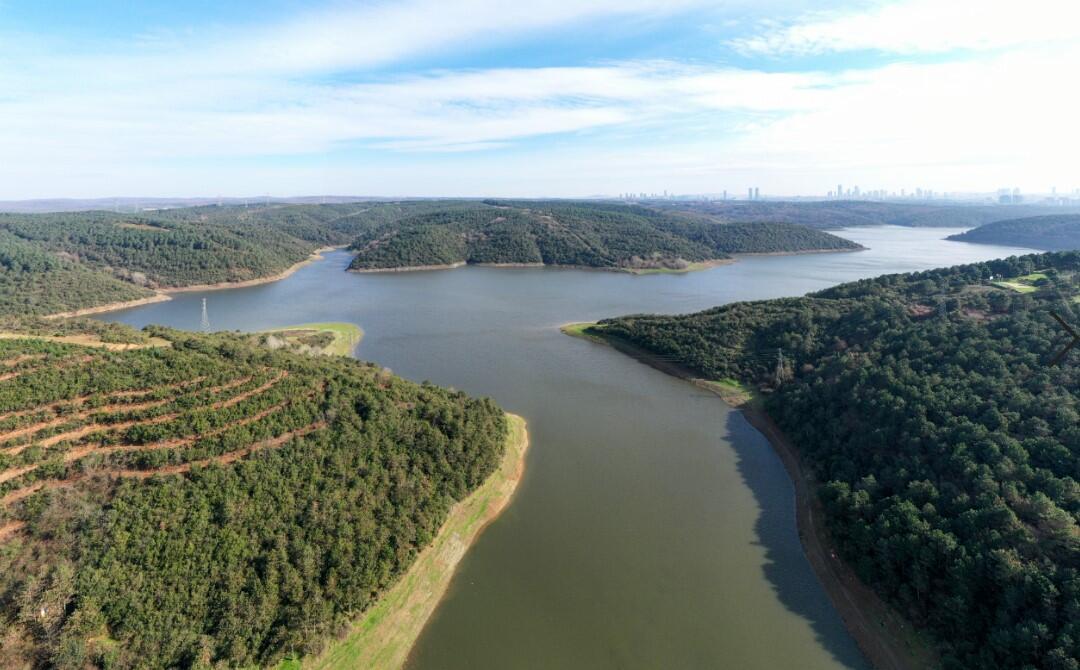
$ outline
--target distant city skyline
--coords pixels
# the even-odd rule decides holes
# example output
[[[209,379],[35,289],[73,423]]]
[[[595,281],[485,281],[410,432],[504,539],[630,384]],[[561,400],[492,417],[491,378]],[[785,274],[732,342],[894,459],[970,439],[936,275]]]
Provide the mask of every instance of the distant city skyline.
[[[872,190],[893,184],[944,192],[993,192],[1004,185],[1035,193],[1056,184],[1063,195],[1080,185],[1080,133],[1073,132],[1080,102],[1071,83],[1080,65],[1080,5],[1072,0],[1029,0],[1019,12],[1012,2],[976,0],[825,0],[735,0],[721,4],[712,0],[552,0],[514,5],[490,0],[445,0],[189,3],[72,0],[62,5],[13,0],[0,5],[0,200],[57,197],[342,193],[411,196],[583,197],[626,192],[718,193],[825,197],[841,183]]]

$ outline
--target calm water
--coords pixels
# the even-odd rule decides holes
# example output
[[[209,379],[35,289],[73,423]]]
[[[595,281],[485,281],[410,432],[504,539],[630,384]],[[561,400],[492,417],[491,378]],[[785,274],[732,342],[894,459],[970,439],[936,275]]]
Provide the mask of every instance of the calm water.
[[[796,295],[853,279],[1006,256],[1025,250],[944,241],[955,230],[880,228],[840,231],[871,249],[857,253],[756,257],[696,274],[643,276],[546,268],[512,269],[468,268],[448,271],[358,275],[344,272],[349,256],[339,251],[278,283],[244,289],[176,295],[175,300],[103,316],[137,326],[153,323],[198,330],[204,296],[213,328],[251,330],[315,321],[346,321],[360,324],[367,333],[357,353],[413,380],[426,380],[491,397],[528,420],[532,439],[527,474],[512,505],[465,556],[449,592],[413,652],[411,669],[609,668],[813,668],[866,667],[806,562],[795,531],[793,491],[781,464],[763,437],[720,401],[603,346],[559,334],[558,324],[637,312],[688,312],[736,300]]]

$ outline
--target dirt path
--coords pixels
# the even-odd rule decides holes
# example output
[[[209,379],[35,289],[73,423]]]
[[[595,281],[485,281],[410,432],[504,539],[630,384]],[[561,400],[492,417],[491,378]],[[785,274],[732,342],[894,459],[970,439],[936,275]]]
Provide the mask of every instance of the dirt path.
[[[11,521],[0,526],[0,543],[20,530],[26,525],[25,522],[19,521]]]
[[[202,460],[151,470],[131,470],[99,471],[91,474],[127,478],[145,479],[158,475],[187,473],[194,467],[203,467],[213,464],[229,464],[258,451],[279,446],[295,438],[302,437],[315,431],[326,427],[326,421],[318,421],[302,428],[287,432],[277,437],[259,442],[239,450]],[[69,487],[90,476],[90,473],[63,480],[42,481],[21,489],[16,490],[0,498],[0,506],[8,506],[42,490],[52,490]]]
[[[24,354],[0,362],[0,366],[8,367],[12,367],[26,361],[40,359],[45,357],[45,354]]]
[[[74,365],[86,363],[93,361],[97,358],[91,355],[87,355],[77,358],[63,360],[50,367],[54,369],[63,369]],[[0,374],[0,381],[4,381],[12,379],[28,374],[34,373],[43,370],[47,366],[39,366],[27,369],[14,371],[2,374]]]
[[[81,406],[88,400],[97,396],[97,394],[90,394],[57,401],[52,403],[23,410],[10,411],[0,415],[0,422],[12,418],[19,418],[47,411],[55,412],[64,408]],[[183,382],[157,387],[119,391],[106,393],[99,396],[104,400],[109,400],[146,395],[163,390],[176,390],[200,383],[206,379],[203,375]]]
[[[295,438],[302,437],[312,432],[326,427],[326,421],[319,421],[302,428],[285,433],[277,437],[262,441],[241,449],[218,456],[192,462],[150,470],[122,470],[109,473],[120,477],[146,479],[157,475],[176,474],[185,473],[196,467],[203,467],[213,464],[229,464],[258,451],[279,446]]]
[[[38,464],[31,465],[0,472],[0,484],[4,483],[37,469]]]
[[[139,411],[156,407],[172,402],[174,397],[141,403],[129,404],[117,404],[99,407],[39,423],[12,431],[0,437],[0,442],[4,442],[51,427],[81,420],[95,415],[116,412]],[[170,414],[148,419],[106,424],[95,423],[70,431],[58,434],[37,442],[39,446],[47,447],[66,440],[77,439],[93,432],[106,429],[121,430],[137,424],[151,425],[175,418],[181,413]],[[257,388],[237,395],[232,398],[214,403],[210,407],[214,409],[229,407],[266,390],[288,375],[287,371],[282,371],[278,376]],[[248,376],[206,390],[213,394],[226,391],[249,382],[253,378]],[[36,443],[32,441],[28,443],[16,446],[4,453],[15,456]]]

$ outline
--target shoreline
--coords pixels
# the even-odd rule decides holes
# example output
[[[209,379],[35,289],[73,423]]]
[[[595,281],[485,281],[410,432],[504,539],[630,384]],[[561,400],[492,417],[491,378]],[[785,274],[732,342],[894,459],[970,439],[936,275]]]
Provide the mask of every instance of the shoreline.
[[[40,318],[51,319],[73,318],[122,310],[171,300],[171,294],[198,291],[209,291],[249,287],[277,281],[287,278],[306,265],[323,259],[322,254],[329,251],[344,248],[343,246],[317,248],[308,258],[294,264],[282,272],[272,276],[240,281],[154,289],[154,295],[134,300],[108,303],[102,305],[46,315]]]
[[[143,298],[127,301],[116,302],[70,311],[51,314],[40,317],[49,320],[80,317],[120,310],[155,303],[169,301],[171,297],[161,292],[158,292],[153,295]]]
[[[804,555],[850,635],[872,667],[882,670],[909,670],[939,666],[936,654],[919,640],[913,626],[857,577],[853,569],[839,558],[824,522],[824,513],[815,491],[816,479],[803,462],[797,450],[764,410],[754,406],[749,397],[724,392],[713,383],[696,377],[685,367],[656,357],[650,352],[628,342],[584,331],[593,323],[572,323],[559,326],[562,333],[608,346],[642,363],[713,393],[730,407],[741,412],[748,422],[765,437],[781,461],[794,489],[796,525]]]
[[[819,249],[814,249],[794,251],[787,252],[783,251],[769,252],[744,252],[732,253],[732,257],[735,259],[742,257],[783,256],[805,255],[829,253],[849,253],[869,250],[869,248],[859,244],[857,248]]]
[[[491,262],[471,263],[467,261],[459,261],[454,263],[378,268],[347,268],[348,272],[364,274],[433,271],[457,269],[463,267],[515,268],[548,268],[569,269],[623,273],[637,276],[657,274],[682,274],[706,270],[725,265],[736,263],[741,257],[768,256],[785,256],[866,251],[867,247],[860,246],[858,248],[801,250],[786,252],[763,252],[733,253],[728,257],[688,262],[688,266],[681,268],[609,266],[591,266],[571,264],[548,264],[541,262],[519,262],[495,263]]]
[[[324,670],[344,670],[354,668],[369,670],[395,670],[404,666],[416,642],[451,585],[459,563],[484,530],[509,506],[524,475],[529,444],[528,426],[522,417],[507,412],[508,434],[505,452],[497,469],[473,492],[453,506],[435,538],[419,553],[411,566],[350,628],[345,637],[332,643],[316,657],[300,659],[300,667]]]
[[[204,291],[211,291],[227,289],[251,287],[274,282],[287,278],[303,267],[324,258],[322,254],[342,247],[323,247],[315,249],[307,258],[292,265],[278,274],[246,280],[229,281],[206,284],[197,284],[188,286],[163,288],[157,289],[160,294],[167,294]]]

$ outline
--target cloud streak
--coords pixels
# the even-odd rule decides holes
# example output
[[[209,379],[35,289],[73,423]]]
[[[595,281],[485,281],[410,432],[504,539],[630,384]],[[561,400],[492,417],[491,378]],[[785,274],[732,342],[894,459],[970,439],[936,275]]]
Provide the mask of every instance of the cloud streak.
[[[237,38],[210,31],[197,40],[156,39],[87,54],[59,48],[56,41],[0,40],[0,198],[115,192],[173,195],[205,193],[221,189],[257,192],[274,183],[291,192],[381,192],[385,194],[584,194],[633,190],[632,181],[673,179],[660,188],[719,191],[736,171],[794,190],[824,191],[844,172],[909,180],[946,179],[957,188],[983,180],[1049,179],[1055,174],[1080,176],[1072,163],[1080,151],[1080,133],[1072,132],[1080,107],[1070,82],[1080,62],[1076,25],[1063,20],[1040,32],[1033,22],[1017,21],[994,0],[977,3],[983,13],[974,19],[952,10],[968,4],[908,0],[854,13],[806,16],[736,42],[741,52],[767,55],[739,68],[717,62],[649,58],[549,67],[488,67],[391,71],[378,68],[442,50],[494,44],[600,18],[633,17],[647,21],[699,6],[696,1],[610,0],[576,4],[543,0],[508,9],[493,0],[411,0],[305,15],[293,21],[239,31]],[[865,50],[912,54],[964,51],[958,56],[819,71],[785,65],[787,56]],[[1030,0],[1029,10],[1044,18],[1062,2]]]
[[[1027,0],[1021,3],[1007,0],[903,0],[876,5],[869,10],[808,14],[791,23],[767,22],[758,34],[733,40],[732,45],[742,52],[779,55],[802,55],[857,51],[876,51],[906,55],[944,53],[962,50],[991,50],[1080,41],[1080,5],[1073,0]]]

